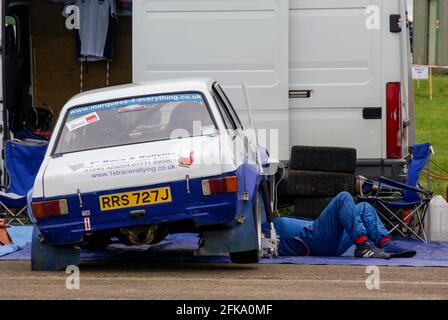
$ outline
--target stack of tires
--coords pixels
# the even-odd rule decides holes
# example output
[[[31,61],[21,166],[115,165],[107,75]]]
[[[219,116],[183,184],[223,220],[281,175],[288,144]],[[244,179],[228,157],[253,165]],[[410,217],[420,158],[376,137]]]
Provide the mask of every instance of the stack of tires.
[[[289,167],[289,174],[287,182],[288,194],[294,198],[294,215],[305,218],[316,219],[333,198],[341,192],[346,191],[352,194],[355,193],[356,149],[345,148],[327,147],[294,146],[292,149]]]

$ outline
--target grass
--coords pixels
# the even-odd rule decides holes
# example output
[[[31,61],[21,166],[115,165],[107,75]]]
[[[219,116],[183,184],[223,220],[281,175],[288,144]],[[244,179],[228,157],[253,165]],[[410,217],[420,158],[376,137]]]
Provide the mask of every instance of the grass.
[[[429,80],[420,80],[420,88],[418,88],[418,81],[414,81],[415,100],[417,139],[418,143],[430,142],[433,146],[436,155],[431,155],[431,159],[437,163],[441,168],[436,167],[434,164],[431,164],[431,172],[440,176],[448,177],[448,76],[436,75],[433,80],[433,101],[429,100]],[[448,181],[444,181],[431,179],[431,188],[436,195],[442,195],[446,197],[446,189],[448,185]]]

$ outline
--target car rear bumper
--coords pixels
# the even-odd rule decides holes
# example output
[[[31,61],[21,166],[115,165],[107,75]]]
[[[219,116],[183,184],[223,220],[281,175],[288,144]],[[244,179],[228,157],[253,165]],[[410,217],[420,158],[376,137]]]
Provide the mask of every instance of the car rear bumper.
[[[88,232],[104,231],[141,225],[158,224],[165,224],[182,221],[189,221],[198,229],[217,226],[232,227],[235,223],[238,213],[242,212],[243,205],[240,193],[233,193],[204,196],[202,192],[202,178],[189,181],[189,191],[186,185],[186,181],[180,181],[150,186],[85,194],[81,194],[82,206],[78,195],[72,195],[50,199],[46,198],[33,199],[34,202],[54,200],[63,198],[67,200],[69,211],[68,215],[57,217],[38,219],[38,226],[44,239],[50,244],[57,245],[75,244],[83,241],[84,235]],[[101,211],[99,198],[104,195],[136,191],[160,187],[170,187],[172,196],[172,202],[136,207],[118,209],[106,211]],[[140,215],[135,215],[135,211],[139,211]],[[226,175],[234,175],[234,172]]]

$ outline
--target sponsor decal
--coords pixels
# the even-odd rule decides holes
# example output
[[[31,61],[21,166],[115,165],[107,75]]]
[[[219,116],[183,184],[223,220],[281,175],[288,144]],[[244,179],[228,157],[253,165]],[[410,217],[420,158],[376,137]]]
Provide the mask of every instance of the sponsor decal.
[[[195,152],[191,151],[189,157],[180,157],[178,161],[179,166],[187,168],[191,168],[191,167],[194,163],[194,153]]]
[[[179,162],[179,154],[175,152],[163,152],[161,153],[151,153],[119,158],[108,158],[99,160],[95,160],[85,163],[79,163],[67,164],[67,167],[70,171],[89,175],[94,179],[100,179],[136,175],[142,175],[168,172],[176,169]],[[183,164],[187,165],[190,159],[186,159]]]
[[[100,119],[97,113],[93,112],[76,119],[71,121],[66,124],[69,131],[73,131],[88,125],[99,121]]]
[[[89,217],[85,217],[84,219],[85,229],[87,231],[91,231],[90,217],[89,219]]]
[[[146,109],[147,108],[143,105],[132,105],[118,109],[119,114],[120,113],[124,113],[136,111],[141,111]]]
[[[69,117],[78,116],[91,113],[109,109],[117,109],[119,110],[131,106],[148,106],[152,104],[171,103],[193,102],[200,103],[204,102],[202,95],[197,93],[193,93],[189,94],[172,94],[153,96],[144,97],[121,100],[99,104],[89,106],[74,108],[69,113]]]
[[[85,168],[85,164],[77,164],[73,165],[68,165],[71,170],[75,172],[83,168],[84,166]]]

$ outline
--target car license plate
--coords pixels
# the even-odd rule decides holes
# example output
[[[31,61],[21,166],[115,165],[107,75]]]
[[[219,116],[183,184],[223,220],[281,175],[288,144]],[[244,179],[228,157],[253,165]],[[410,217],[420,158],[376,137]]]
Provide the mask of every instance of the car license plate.
[[[168,203],[172,201],[171,192],[170,187],[164,187],[162,188],[152,189],[116,194],[107,195],[99,197],[101,211],[106,211],[125,208],[130,207],[137,207],[157,204],[164,203]]]

